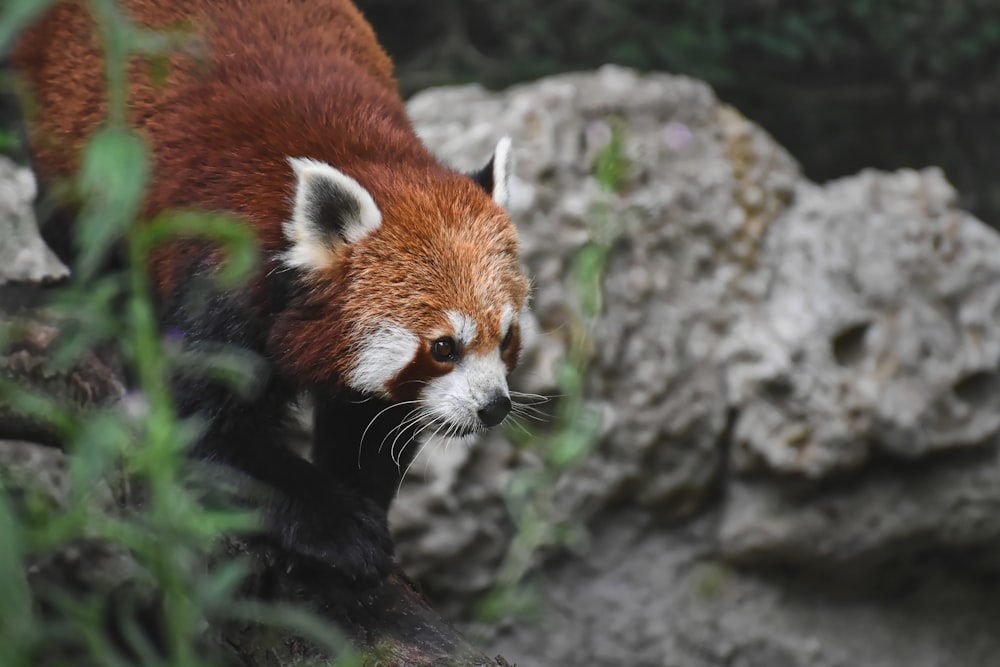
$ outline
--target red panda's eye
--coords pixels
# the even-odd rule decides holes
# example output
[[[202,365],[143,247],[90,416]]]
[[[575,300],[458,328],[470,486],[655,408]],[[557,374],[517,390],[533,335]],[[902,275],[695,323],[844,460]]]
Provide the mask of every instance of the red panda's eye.
[[[505,335],[500,344],[501,351],[506,351],[510,346],[512,342],[514,330],[512,326],[507,331]]]
[[[457,356],[457,349],[454,340],[449,337],[443,337],[432,342],[431,347],[432,356],[439,362],[452,362],[456,360]]]

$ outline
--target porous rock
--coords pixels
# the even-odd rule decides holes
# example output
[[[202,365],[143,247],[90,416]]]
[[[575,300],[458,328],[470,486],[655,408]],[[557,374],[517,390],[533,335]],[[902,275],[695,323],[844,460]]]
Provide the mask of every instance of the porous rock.
[[[996,463],[1000,402],[1000,236],[956,206],[954,192],[939,169],[867,172],[819,186],[803,177],[793,159],[762,130],[716,99],[709,88],[688,78],[605,67],[597,72],[558,76],[496,93],[474,86],[425,91],[409,103],[418,131],[439,154],[460,168],[472,170],[502,134],[513,136],[517,168],[509,207],[521,234],[538,328],[515,382],[523,391],[554,391],[554,369],[580,316],[573,258],[589,242],[611,243],[602,314],[594,326],[585,400],[602,417],[601,438],[589,456],[561,476],[554,498],[553,516],[572,518],[592,532],[589,553],[557,556],[545,563],[544,621],[507,624],[496,645],[527,664],[662,665],[981,665],[1000,650],[980,619],[995,612],[988,575],[1000,537],[1000,470]],[[461,620],[494,576],[513,529],[502,511],[507,481],[540,465],[538,454],[493,435],[474,445],[430,446],[408,475],[394,520],[401,560]],[[595,156],[620,124],[631,169],[619,193],[606,193],[593,175]],[[714,572],[722,572],[726,593],[707,606],[694,604],[690,589],[716,589]],[[775,566],[794,567],[804,578],[774,576]],[[898,607],[898,595],[911,596],[912,611]]]
[[[767,295],[731,335],[726,379],[741,414],[735,429],[734,463],[741,471],[761,468],[819,478],[859,466],[876,454],[910,461],[937,452],[978,446],[1000,431],[1000,336],[1000,239],[994,231],[954,206],[955,193],[938,169],[887,174],[870,171],[820,187],[803,181],[796,190],[795,204],[777,219],[762,245],[761,262],[767,277]]]
[[[40,283],[56,281],[68,276],[68,270],[45,245],[39,236],[33,210],[36,186],[32,173],[27,169],[20,167],[4,156],[0,156],[0,285],[9,282],[29,282]]]
[[[982,667],[995,664],[999,645],[994,628],[1000,607],[995,589],[952,565],[918,562],[895,568],[875,579],[853,580],[828,574],[816,576],[773,570],[757,573],[736,569],[716,557],[712,545],[717,516],[710,512],[675,530],[663,530],[653,518],[625,509],[596,524],[593,542],[585,556],[551,563],[546,572],[540,619],[508,624],[498,631],[493,643],[520,665],[611,665],[691,667],[933,667],[943,666]]]
[[[605,238],[615,246],[605,275],[605,313],[596,324],[587,396],[591,408],[602,415],[605,436],[591,456],[559,482],[557,512],[583,520],[614,502],[634,502],[671,517],[687,515],[701,505],[718,478],[724,458],[720,443],[729,426],[730,406],[716,352],[751,302],[746,293],[760,296],[766,284],[753,278],[759,239],[774,216],[785,207],[800,176],[795,162],[763,132],[717,100],[707,85],[684,77],[640,76],[628,70],[607,67],[596,73],[559,76],[497,94],[473,86],[429,91],[413,99],[408,107],[423,138],[456,166],[471,170],[475,156],[488,155],[498,135],[512,134],[516,148],[516,178],[511,189],[511,213],[521,233],[524,259],[533,281],[532,305],[540,331],[519,377],[521,386],[538,392],[553,390],[553,360],[564,356],[573,323],[580,318],[573,268],[577,251],[596,238]],[[457,501],[451,514],[448,499],[489,492],[491,503],[502,502],[504,464],[516,470],[519,463],[511,458],[488,469],[492,477],[437,472],[442,460],[431,456],[428,464],[413,467],[435,479],[401,503],[420,523],[399,516],[395,522],[402,535],[431,534],[440,521],[477,524],[474,513],[483,505]],[[595,156],[609,140],[615,125],[622,124],[630,167],[622,193],[605,192],[592,173]],[[434,576],[421,548],[410,549],[405,539],[400,550],[432,587],[454,588],[454,579],[440,568]],[[447,551],[458,553],[498,538],[480,531],[450,533]],[[491,440],[476,446],[468,458],[497,458],[496,450],[505,448]],[[462,586],[473,592],[490,576],[478,575]],[[531,465],[531,453],[520,456],[521,467]],[[489,553],[502,553],[506,543],[501,540]]]

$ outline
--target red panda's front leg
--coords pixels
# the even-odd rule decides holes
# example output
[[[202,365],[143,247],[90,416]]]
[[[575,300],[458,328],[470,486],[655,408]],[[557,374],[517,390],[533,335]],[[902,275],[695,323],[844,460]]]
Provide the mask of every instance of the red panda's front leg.
[[[237,353],[245,357],[245,365],[252,370],[253,382],[237,391],[225,383],[198,370],[176,374],[173,387],[181,416],[202,418],[205,426],[193,450],[194,457],[231,466],[253,478],[250,496],[259,507],[264,521],[263,534],[290,552],[323,562],[355,585],[366,586],[376,583],[391,570],[393,549],[383,509],[354,486],[325,474],[284,446],[288,436],[289,406],[300,388],[265,357],[263,332],[255,324],[243,292],[216,293],[200,300],[213,289],[198,274],[207,278],[213,270],[210,260],[203,259],[185,267],[189,288],[161,303],[161,321],[168,334],[181,339],[184,349],[196,353]]]
[[[244,438],[239,449],[224,452],[226,462],[244,471],[271,490],[256,495],[265,521],[265,535],[274,538],[283,547],[298,555],[314,559],[330,567],[354,585],[366,587],[376,584],[389,573],[392,567],[393,545],[388,531],[385,513],[377,504],[351,486],[324,474],[316,468],[279,444],[264,442],[257,436],[247,434],[253,441]]]
[[[359,490],[362,494],[376,502],[383,511],[387,513],[402,478],[420,447],[415,438],[421,426],[410,418],[413,411],[406,405],[394,404],[384,400],[349,391],[333,396],[319,392],[314,398],[314,437],[312,453],[314,463],[327,474]]]

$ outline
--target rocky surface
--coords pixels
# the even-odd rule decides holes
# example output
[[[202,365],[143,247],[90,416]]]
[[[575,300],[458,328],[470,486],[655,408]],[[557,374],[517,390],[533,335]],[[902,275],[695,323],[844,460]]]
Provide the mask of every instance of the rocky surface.
[[[68,276],[68,270],[44,244],[39,235],[33,211],[33,203],[37,189],[30,170],[18,166],[0,155],[0,285],[10,282],[26,282],[39,283],[56,281]]]
[[[953,567],[925,562],[908,563],[876,578],[852,579],[847,570],[821,576],[772,570],[738,570],[719,558],[713,546],[717,518],[710,513],[682,527],[665,530],[654,518],[627,509],[595,524],[593,542],[585,556],[552,563],[545,573],[544,614],[538,621],[511,624],[498,632],[493,641],[522,665],[623,665],[647,667],[940,667],[955,665],[986,667],[996,664],[998,645],[995,629],[1000,608],[993,588]]]
[[[591,544],[581,555],[557,555],[546,564],[545,621],[507,625],[496,643],[522,664],[665,665],[985,665],[1000,649],[988,627],[997,619],[989,582],[1000,556],[1000,472],[996,450],[1000,414],[1000,236],[954,205],[955,193],[939,170],[864,173],[822,186],[807,181],[781,146],[694,80],[608,68],[592,73],[560,76],[495,94],[474,86],[426,91],[409,103],[418,129],[432,147],[459,167],[470,169],[502,133],[514,137],[518,178],[512,189],[512,214],[521,230],[540,331],[518,381],[529,391],[553,391],[553,362],[563,356],[579,309],[573,287],[573,258],[585,244],[603,238],[611,243],[604,312],[597,324],[586,397],[602,418],[602,438],[591,456],[561,476],[552,512],[589,527]],[[505,484],[540,465],[536,454],[495,437],[471,447],[439,447],[411,470],[395,519],[404,564],[461,619],[468,620],[472,603],[493,579],[512,529],[503,512]],[[617,123],[624,127],[631,172],[619,196],[604,194],[592,174],[594,157]],[[698,599],[704,571],[725,581],[709,602]],[[593,223],[609,210],[613,228]]]

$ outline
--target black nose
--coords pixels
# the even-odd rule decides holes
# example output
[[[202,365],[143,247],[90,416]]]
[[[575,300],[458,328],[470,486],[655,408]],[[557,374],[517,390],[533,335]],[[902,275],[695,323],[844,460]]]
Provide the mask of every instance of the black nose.
[[[507,396],[499,395],[493,399],[483,408],[479,409],[477,413],[480,419],[488,428],[496,425],[503,421],[511,409],[511,401]]]

